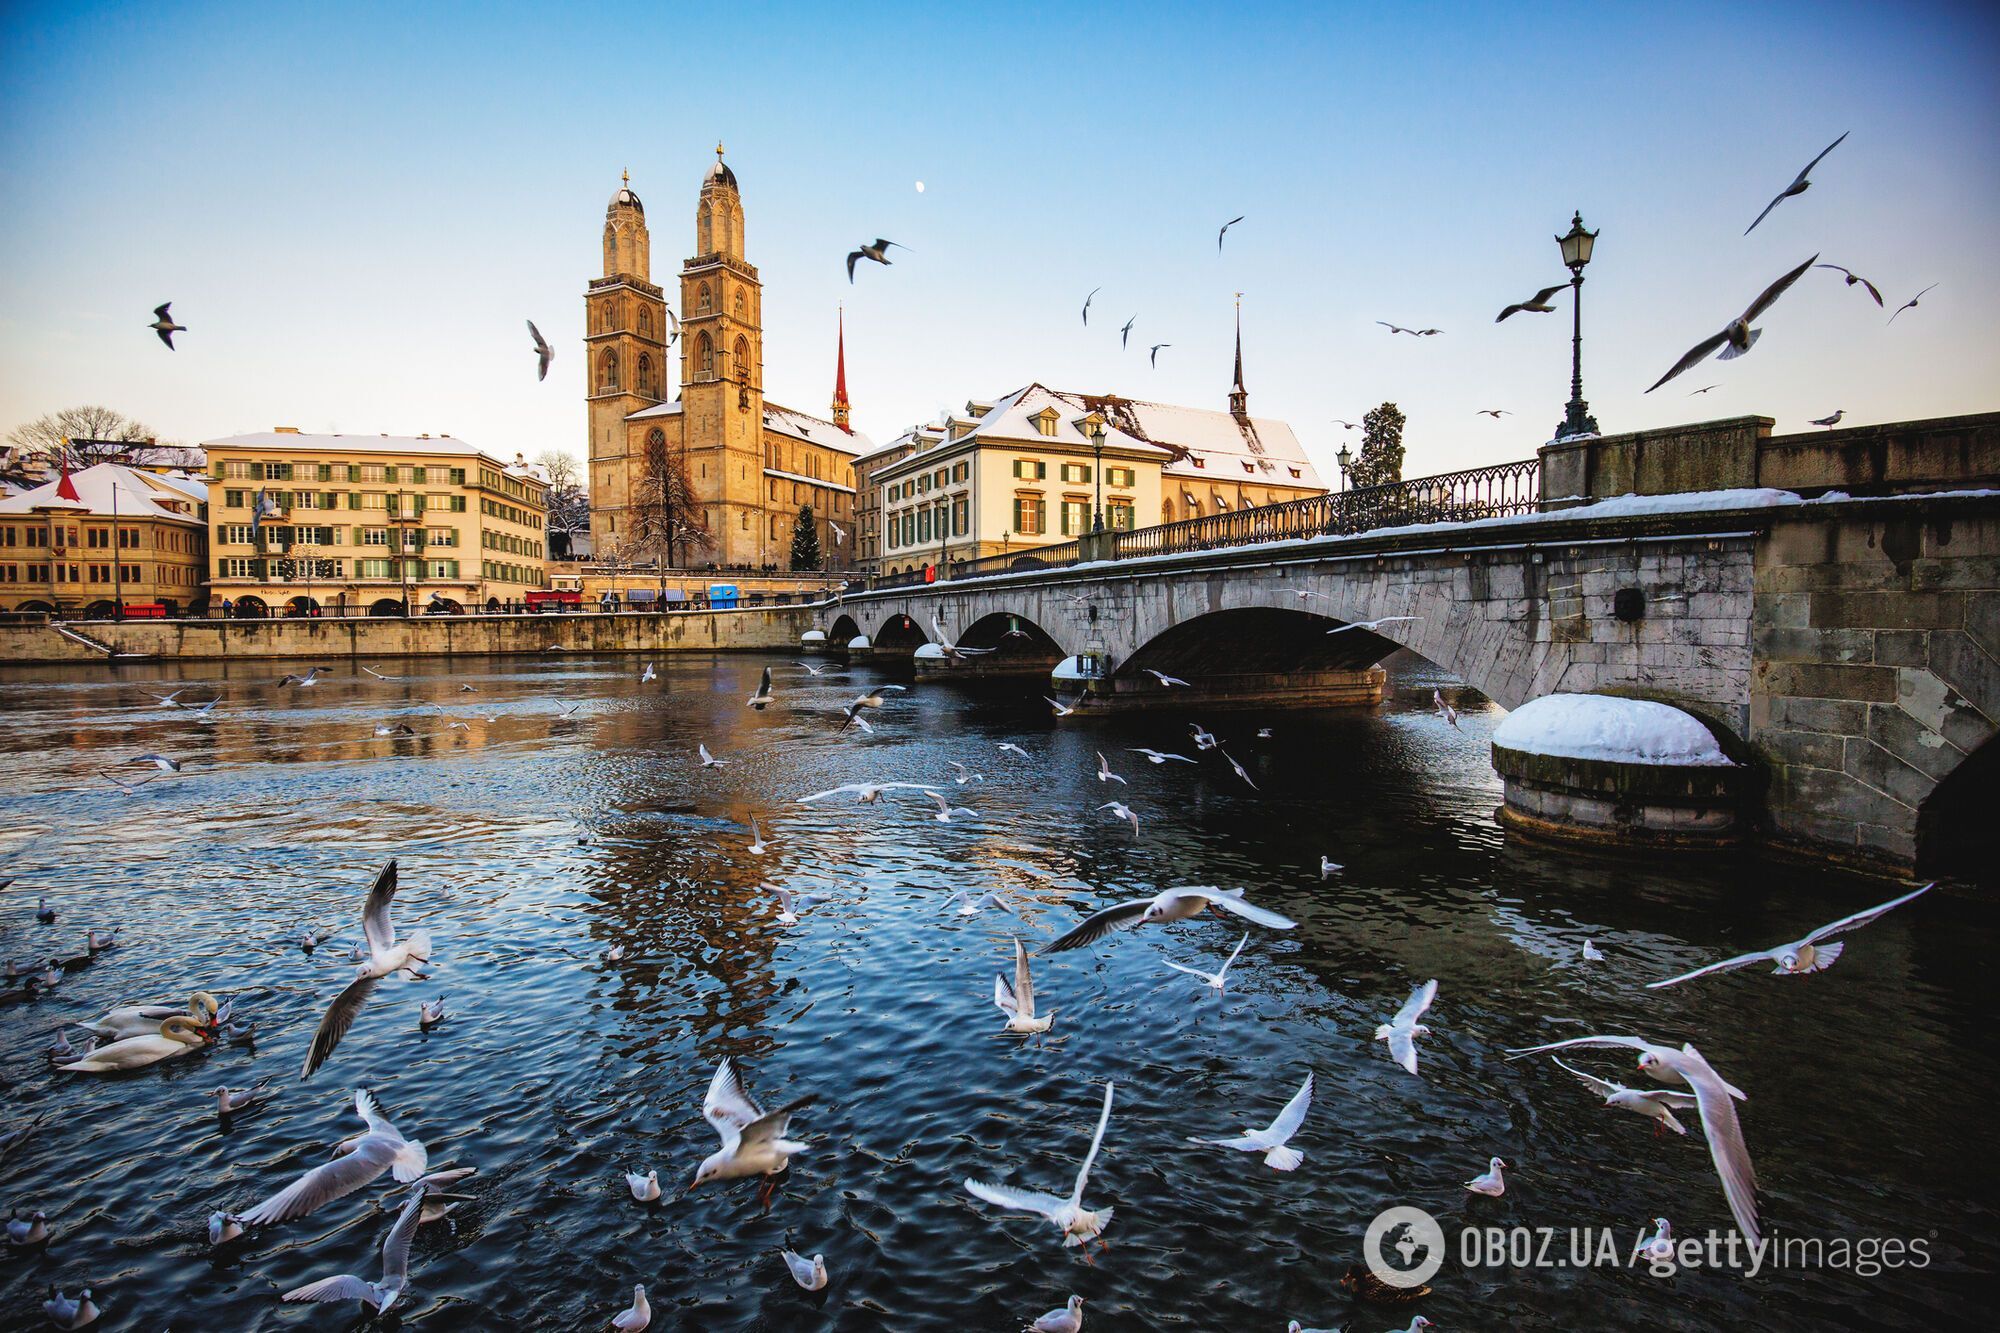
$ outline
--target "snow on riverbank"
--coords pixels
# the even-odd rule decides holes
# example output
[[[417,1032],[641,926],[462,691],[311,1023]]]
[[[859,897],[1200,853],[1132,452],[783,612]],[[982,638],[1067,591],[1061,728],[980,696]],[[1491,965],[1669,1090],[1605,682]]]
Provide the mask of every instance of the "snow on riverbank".
[[[1591,694],[1555,694],[1536,699],[1509,714],[1492,733],[1492,744],[1506,749],[1558,757],[1655,765],[1726,766],[1731,764],[1708,729],[1691,715],[1662,703]]]

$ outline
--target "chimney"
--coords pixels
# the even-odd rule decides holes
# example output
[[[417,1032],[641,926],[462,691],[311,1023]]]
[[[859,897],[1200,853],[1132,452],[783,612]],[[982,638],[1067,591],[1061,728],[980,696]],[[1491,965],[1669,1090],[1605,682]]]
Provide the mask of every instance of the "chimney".
[[[300,433],[298,428],[294,426],[284,426],[280,425],[273,428],[273,434],[289,434],[296,435]]]

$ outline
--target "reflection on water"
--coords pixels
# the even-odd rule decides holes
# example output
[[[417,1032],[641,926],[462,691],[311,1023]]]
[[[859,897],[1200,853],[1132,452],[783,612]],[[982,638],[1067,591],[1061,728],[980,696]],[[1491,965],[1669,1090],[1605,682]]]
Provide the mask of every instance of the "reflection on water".
[[[1219,764],[1150,766],[1127,746],[1187,750],[1183,716],[1054,727],[1042,706],[924,685],[889,700],[871,738],[835,726],[868,671],[817,680],[781,666],[777,707],[745,709],[761,660],[674,658],[648,686],[631,659],[406,663],[390,682],[342,672],[306,692],[277,690],[274,671],[47,669],[0,677],[0,879],[0,948],[20,960],[76,951],[88,926],[123,925],[123,947],[70,974],[54,995],[0,1009],[7,1120],[56,1113],[4,1162],[5,1206],[45,1209],[56,1235],[47,1253],[0,1252],[0,1326],[34,1325],[46,1283],[95,1285],[112,1328],[353,1327],[355,1310],[281,1308],[277,1294],[324,1274],[377,1272],[381,1186],[211,1253],[202,1234],[211,1210],[248,1207],[354,1131],[347,1092],[368,1085],[435,1163],[477,1163],[476,1200],[418,1237],[404,1320],[434,1328],[601,1327],[645,1281],[661,1328],[1010,1328],[1080,1292],[1094,1329],[1402,1325],[1410,1311],[1351,1307],[1335,1284],[1380,1209],[1409,1202],[1460,1225],[1616,1227],[1623,1249],[1654,1215],[1695,1236],[1729,1222],[1700,1138],[1654,1141],[1638,1117],[1606,1114],[1552,1066],[1504,1061],[1501,1048],[1599,1029],[1694,1040],[1751,1097],[1743,1117],[1776,1234],[1925,1237],[1937,1261],[1928,1272],[1723,1274],[1445,1268],[1420,1310],[1444,1328],[1932,1327],[1969,1320],[1997,1236],[1990,1103],[2000,1085],[1978,978],[1997,933],[1979,904],[1935,896],[1860,933],[1833,972],[1799,981],[1744,974],[1651,995],[1639,983],[1799,932],[1887,893],[1810,869],[1561,856],[1500,834],[1485,741],[1498,714],[1471,701],[1458,732],[1429,713],[1430,668],[1404,667],[1381,711],[1205,717],[1255,779],[1255,792]],[[1216,967],[1239,933],[1211,916],[1036,962],[1040,1004],[1059,1012],[1050,1038],[1005,1039],[990,994],[1017,932],[1046,937],[1099,905],[1187,881],[1237,886],[1302,923],[1293,933],[1254,932],[1221,1001],[1163,960]],[[242,997],[261,1038],[107,1081],[49,1073],[43,1053],[52,1024],[202,985]],[[794,1126],[810,1143],[764,1215],[750,1183],[679,1193],[714,1143],[698,1102],[724,1054],[768,1102],[816,1095]],[[435,979],[383,983],[326,1069],[302,1085],[295,1072],[318,1015],[346,978],[365,883],[389,855],[402,858],[399,925],[433,932]],[[1089,1200],[1118,1213],[1095,1262],[964,1194],[966,1175],[1051,1187],[1072,1177],[1106,1078],[1119,1096]],[[1266,1122],[1310,1068],[1319,1086],[1296,1173],[1184,1142]],[[1371,1032],[1424,977],[1442,979],[1419,1082],[1392,1066]],[[980,818],[940,824],[922,799],[796,805],[797,795],[859,779],[939,782]],[[209,1090],[275,1077],[277,1101],[220,1132]],[[162,677],[221,689],[212,727],[143,696]],[[150,749],[186,767],[125,794],[96,771]],[[1023,917],[940,913],[943,898],[961,887],[1008,888]],[[824,1251],[835,1276],[823,1293],[798,1290],[774,1250]],[[1512,1165],[1505,1198],[1468,1203],[1460,1186],[1497,1153]],[[768,883],[835,895],[782,927]],[[619,1173],[657,1167],[668,1195],[653,1208],[632,1202]],[[454,1017],[421,1034],[417,1002],[443,991]],[[311,957],[290,942],[314,921],[342,931]],[[1093,808],[1115,796],[1140,813],[1140,835]],[[771,843],[761,859],[744,852],[753,813]],[[374,738],[383,719],[408,720],[415,738]],[[34,920],[38,892],[62,910],[54,926]],[[1130,787],[1097,781],[1099,748]],[[954,758],[984,779],[952,785]],[[1587,1066],[1638,1082],[1608,1057]],[[1584,967],[1585,936],[1609,956]],[[698,767],[698,741],[727,765]],[[1322,853],[1347,867],[1322,883]]]

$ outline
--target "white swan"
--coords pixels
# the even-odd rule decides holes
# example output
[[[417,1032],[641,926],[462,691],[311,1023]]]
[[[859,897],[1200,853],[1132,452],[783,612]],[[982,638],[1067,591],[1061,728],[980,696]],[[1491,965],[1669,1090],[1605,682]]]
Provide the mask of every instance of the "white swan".
[[[92,1022],[75,1024],[106,1042],[116,1042],[132,1037],[156,1034],[164,1021],[175,1016],[185,1016],[204,1026],[212,1024],[220,1009],[213,994],[199,990],[193,992],[185,1005],[153,1004],[114,1007]]]
[[[193,1019],[184,1015],[176,1015],[160,1023],[154,1034],[129,1037],[98,1048],[84,1059],[57,1067],[62,1071],[99,1073],[118,1072],[142,1068],[180,1055],[206,1044],[207,1040],[203,1027]]]

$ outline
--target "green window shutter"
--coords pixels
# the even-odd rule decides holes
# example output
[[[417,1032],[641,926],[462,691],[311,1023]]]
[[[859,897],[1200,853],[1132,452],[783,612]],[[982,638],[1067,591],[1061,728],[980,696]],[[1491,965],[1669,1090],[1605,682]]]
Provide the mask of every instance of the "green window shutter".
[[[347,475],[346,480],[350,483],[357,483],[361,480],[360,469],[359,465],[350,463],[347,467]]]

